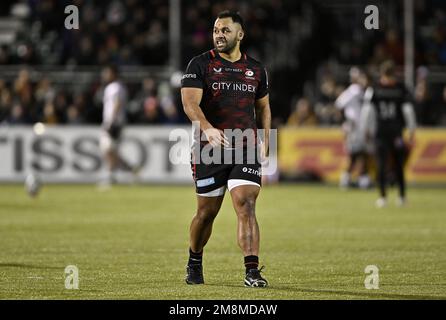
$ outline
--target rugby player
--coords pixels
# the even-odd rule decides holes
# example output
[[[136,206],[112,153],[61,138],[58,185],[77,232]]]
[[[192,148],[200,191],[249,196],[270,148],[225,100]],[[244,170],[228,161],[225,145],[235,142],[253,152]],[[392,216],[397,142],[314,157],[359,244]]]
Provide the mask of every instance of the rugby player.
[[[380,67],[380,76],[378,84],[373,87],[367,88],[364,97],[364,104],[361,115],[361,131],[363,135],[367,135],[367,132],[374,132],[373,136],[377,159],[377,174],[380,197],[376,200],[376,206],[380,208],[386,206],[387,202],[386,182],[387,166],[390,155],[395,163],[396,180],[399,188],[399,196],[397,199],[397,205],[402,207],[406,202],[406,186],[404,172],[404,163],[407,156],[408,152],[413,145],[415,140],[416,120],[411,96],[405,86],[397,81],[395,74],[395,67],[393,61],[385,61]],[[409,134],[409,139],[407,143],[403,140],[403,127],[407,127]]]
[[[359,122],[364,93],[368,83],[367,75],[357,67],[352,67],[349,72],[351,85],[341,93],[335,102],[335,106],[343,112],[345,120],[342,126],[345,136],[345,146],[349,156],[349,162],[347,170],[341,175],[339,184],[341,188],[348,188],[352,183],[352,173],[358,163],[360,167],[359,171],[358,186],[361,188],[368,188],[370,185],[370,179],[367,173],[368,172],[367,161],[368,160],[367,147],[365,141],[361,135],[359,129]]]
[[[224,11],[218,15],[213,27],[213,41],[215,48],[191,59],[183,78],[181,93],[184,110],[189,119],[200,126],[200,137],[205,137],[199,142],[195,141],[192,152],[191,165],[196,188],[197,210],[190,226],[190,244],[186,280],[187,284],[204,284],[202,263],[203,249],[211,235],[213,223],[221,207],[226,188],[229,190],[238,221],[237,236],[239,245],[244,256],[245,273],[244,284],[249,287],[264,287],[269,284],[259,271],[259,228],[256,217],[255,208],[261,185],[261,159],[250,157],[251,151],[260,147],[263,159],[268,155],[268,142],[271,123],[271,115],[269,102],[267,74],[262,64],[241,51],[240,44],[244,36],[243,20],[237,12]],[[226,133],[230,129],[239,129],[243,132],[255,131],[261,127],[265,132],[263,142],[259,144],[257,133],[253,145],[248,140],[238,144],[239,139],[230,139]],[[210,145],[213,152],[222,151],[222,158],[231,151],[230,162],[206,164],[198,159],[204,149]],[[234,155],[234,151],[243,150],[241,158]]]
[[[118,169],[126,171],[130,171],[136,175],[140,169],[136,167],[132,167],[119,155],[118,146],[122,130],[126,121],[126,115],[127,91],[125,85],[120,81],[117,67],[114,65],[108,65],[101,72],[102,81],[106,84],[103,95],[103,108],[102,131],[100,139],[100,147],[104,157],[107,167],[107,174],[104,180],[100,181],[99,186],[105,189],[111,186],[115,179],[115,174]]]

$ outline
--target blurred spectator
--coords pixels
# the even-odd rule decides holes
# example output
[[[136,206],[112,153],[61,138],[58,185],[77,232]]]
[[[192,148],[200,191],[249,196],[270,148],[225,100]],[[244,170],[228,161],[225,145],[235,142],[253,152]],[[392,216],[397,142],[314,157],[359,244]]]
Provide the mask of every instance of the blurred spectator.
[[[428,87],[426,79],[421,80],[416,83],[414,98],[416,115],[419,122],[424,125],[435,125],[438,119],[435,117],[437,116],[434,112],[434,110],[430,94],[428,91]]]
[[[55,117],[54,118],[50,118],[58,122],[65,123],[66,119],[66,112],[68,104],[66,93],[63,91],[58,91],[55,97],[53,102],[51,103],[52,107],[51,113],[51,117]]]
[[[129,114],[129,121],[135,121],[140,122],[143,118],[145,120],[145,104],[147,99],[152,98],[155,100],[155,104],[157,104],[156,96],[157,92],[156,83],[154,79],[150,77],[148,77],[142,80],[141,88],[136,94],[134,98],[130,103]],[[148,118],[154,119],[153,115]]]
[[[423,66],[418,68],[416,74],[416,82],[414,92],[414,102],[415,110],[418,122],[420,125],[431,126],[439,125],[442,112],[441,108],[442,104],[437,101],[442,99],[442,92],[439,92],[443,89],[429,84],[428,80],[429,76],[429,72],[428,68]]]
[[[52,64],[57,63],[83,65],[97,65],[113,62],[119,64],[135,64],[135,60],[150,65],[162,65],[167,63],[168,59],[167,35],[168,9],[167,4],[163,1],[123,0],[114,0],[109,2],[76,0],[72,3],[79,8],[80,30],[67,30],[63,28],[65,15],[59,13],[63,12],[67,1],[41,0],[24,2],[24,6],[29,6],[29,17],[23,21],[27,26],[17,34],[18,43],[10,48],[4,46],[0,46],[0,64]],[[138,38],[143,40],[140,44],[130,40]],[[147,51],[154,55],[154,60],[147,56]],[[151,25],[146,25],[149,20]]]
[[[52,86],[52,84],[48,78],[47,77],[43,77],[38,83],[35,90],[34,96],[37,103],[45,103],[53,100],[55,96],[55,90]]]
[[[37,108],[33,100],[33,89],[32,84],[30,78],[30,72],[26,69],[22,69],[19,73],[17,78],[14,83],[13,91],[17,98],[16,98],[18,103],[13,107],[13,121],[26,121],[26,119],[31,119],[36,117],[37,112]]]
[[[29,72],[27,69],[23,69],[21,70],[20,70],[17,78],[14,83],[14,92],[20,97],[27,94],[31,89],[30,77]]]
[[[294,110],[288,118],[287,125],[292,126],[312,126],[317,125],[317,119],[315,115],[309,100],[306,98],[301,98],[296,102]]]
[[[161,117],[158,99],[154,96],[149,96],[144,99],[143,104],[143,113],[142,122],[152,124],[156,124],[161,122]]]
[[[385,61],[389,59],[389,57],[383,44],[380,43],[375,45],[373,50],[373,54],[371,58],[368,62],[372,69],[373,68],[377,70],[380,65]]]
[[[0,81],[0,123],[1,123],[8,120],[11,111],[12,105],[12,95],[10,90],[4,86],[4,82]]]
[[[398,31],[394,29],[390,29],[386,32],[386,36],[385,41],[383,46],[386,52],[387,56],[391,59],[398,65],[403,65],[404,63],[404,47],[402,42],[400,39]]]
[[[179,117],[174,101],[170,86],[168,82],[161,82],[158,89],[161,109],[164,115],[164,119],[163,122],[167,124],[167,123],[171,123],[171,124],[179,122]]]
[[[80,113],[78,108],[74,105],[73,104],[69,106],[67,112],[67,124],[75,125],[79,125],[84,123],[84,121]]]
[[[74,61],[79,65],[90,65],[94,64],[95,60],[95,54],[93,42],[90,36],[87,35],[83,37],[82,36],[79,46],[74,55]]]
[[[10,115],[7,120],[7,123],[14,124],[24,124],[29,123],[28,119],[25,113],[23,106],[19,103],[15,103],[12,107],[10,114]]]
[[[343,87],[337,86],[335,79],[331,76],[325,76],[321,82],[319,89],[318,97],[318,101],[315,106],[315,112],[318,119],[319,124],[326,125],[340,124],[342,121],[342,114],[339,109],[335,107],[334,103],[336,99],[342,91]]]
[[[130,118],[139,122],[155,124],[169,124],[178,123],[179,117],[169,83],[165,82],[158,83],[152,78],[148,77],[143,80],[141,90],[136,94],[130,109]]]
[[[0,46],[0,65],[5,65],[10,63],[10,56],[9,56],[7,47],[3,45],[4,46]]]
[[[56,114],[56,109],[53,103],[51,102],[47,102],[44,106],[43,113],[42,122],[46,124],[56,124],[60,121],[59,120]]]

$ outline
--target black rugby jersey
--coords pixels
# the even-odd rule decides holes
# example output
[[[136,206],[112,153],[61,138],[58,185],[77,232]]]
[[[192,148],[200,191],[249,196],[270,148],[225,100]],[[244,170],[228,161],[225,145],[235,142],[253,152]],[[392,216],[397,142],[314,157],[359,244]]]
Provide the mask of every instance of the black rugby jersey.
[[[186,87],[203,88],[203,95],[200,106],[206,118],[210,123],[214,127],[222,130],[227,129],[256,129],[255,106],[255,101],[267,95],[268,93],[268,82],[265,68],[256,60],[243,53],[240,60],[233,62],[228,61],[220,56],[217,51],[213,49],[193,58],[189,63],[182,79],[182,88]]]
[[[379,85],[374,86],[372,92],[371,101],[375,111],[376,119],[376,136],[379,138],[389,138],[402,135],[402,132],[405,126],[405,122],[403,112],[403,104],[413,101],[412,100],[408,91],[403,84],[387,85],[377,84]]]

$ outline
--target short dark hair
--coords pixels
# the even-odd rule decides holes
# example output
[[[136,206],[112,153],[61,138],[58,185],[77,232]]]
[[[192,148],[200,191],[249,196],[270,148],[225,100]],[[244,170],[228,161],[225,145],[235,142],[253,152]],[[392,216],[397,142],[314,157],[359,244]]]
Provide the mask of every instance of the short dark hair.
[[[239,13],[239,12],[227,10],[220,12],[217,16],[218,19],[229,18],[231,18],[232,19],[234,23],[238,23],[240,24],[242,29],[244,30],[244,23],[243,19]]]
[[[109,69],[115,76],[118,76],[119,74],[119,67],[115,64],[112,63],[107,65],[106,64],[105,69]]]

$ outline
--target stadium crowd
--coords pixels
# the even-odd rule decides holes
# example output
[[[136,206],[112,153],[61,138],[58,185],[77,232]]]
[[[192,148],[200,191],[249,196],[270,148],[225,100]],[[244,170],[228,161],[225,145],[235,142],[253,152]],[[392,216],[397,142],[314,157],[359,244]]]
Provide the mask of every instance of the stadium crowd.
[[[322,1],[288,1],[284,0],[258,1],[254,7],[250,1],[223,0],[210,2],[205,0],[183,0],[182,4],[181,45],[182,69],[191,57],[212,47],[210,32],[214,16],[223,9],[236,9],[245,17],[247,29],[243,49],[266,65],[270,73],[274,125],[339,125],[342,121],[342,115],[334,106],[335,99],[349,83],[346,73],[339,73],[339,66],[360,65],[373,77],[380,62],[390,58],[400,65],[404,63],[403,31],[401,25],[391,24],[384,18],[380,30],[370,31],[355,26],[364,16],[362,11],[351,19],[340,18]],[[47,75],[36,80],[29,76],[32,67],[49,65],[66,67],[87,66],[103,66],[112,62],[118,66],[167,65],[169,56],[168,39],[169,17],[168,2],[159,0],[70,1],[41,0],[21,2],[29,9],[25,19],[26,27],[18,33],[14,44],[0,46],[0,65],[24,65],[13,81],[0,80],[0,122],[14,124],[41,121],[47,123],[76,124],[100,122],[102,85],[99,80],[93,81],[81,91],[61,86]],[[419,125],[446,126],[446,86],[440,81],[430,81],[430,66],[446,66],[446,5],[438,0],[415,1],[416,82],[414,92],[414,99]],[[137,84],[128,84],[129,95],[128,114],[129,122],[156,124],[186,122],[176,90],[166,79],[147,76]],[[80,30],[66,30],[63,26],[65,16],[60,14],[68,3],[80,7]],[[401,14],[402,6],[389,7],[389,15],[395,17]]]
[[[102,112],[102,99],[104,86],[98,81],[92,83],[87,90],[79,92],[75,91],[71,92],[66,88],[59,89],[48,77],[44,77],[35,82],[31,80],[29,69],[24,68],[20,71],[16,79],[10,84],[0,79],[0,123],[15,124],[26,124],[40,122],[51,124],[93,124],[101,122]],[[131,98],[128,102],[127,109],[127,115],[129,123],[148,124],[163,124],[184,122],[184,116],[179,112],[169,83],[164,81],[158,82],[153,78],[145,77],[140,85],[128,85],[128,90]]]

